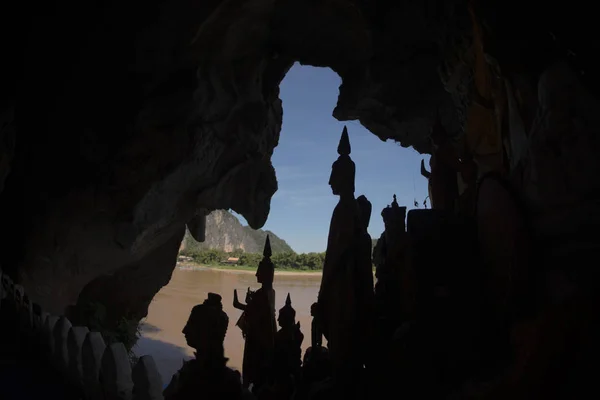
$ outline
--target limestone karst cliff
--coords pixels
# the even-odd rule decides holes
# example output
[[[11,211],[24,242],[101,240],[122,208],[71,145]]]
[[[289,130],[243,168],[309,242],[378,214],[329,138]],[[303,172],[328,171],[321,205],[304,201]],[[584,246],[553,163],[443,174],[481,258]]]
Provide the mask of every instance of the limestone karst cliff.
[[[271,231],[265,231],[261,229],[255,230],[248,226],[242,225],[236,216],[225,210],[216,210],[207,215],[206,228],[206,237],[204,242],[197,242],[187,230],[182,243],[181,250],[193,251],[194,250],[218,249],[227,252],[231,252],[239,249],[247,253],[262,253],[267,234],[269,235],[271,247],[273,253],[286,252],[293,252],[293,250],[286,242]]]

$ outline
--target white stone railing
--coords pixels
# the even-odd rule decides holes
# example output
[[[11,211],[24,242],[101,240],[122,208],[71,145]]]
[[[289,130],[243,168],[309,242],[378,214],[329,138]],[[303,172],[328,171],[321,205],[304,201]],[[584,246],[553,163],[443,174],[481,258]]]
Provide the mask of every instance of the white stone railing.
[[[162,390],[163,386],[161,378],[153,358],[149,355],[141,356],[133,367],[123,342],[107,345],[99,332],[90,331],[87,327],[75,326],[64,316],[55,316],[44,312],[40,306],[30,302],[21,285],[16,284],[0,270],[0,308],[7,306],[13,308],[18,319],[18,328],[21,335],[32,340],[39,340],[47,358],[64,377],[66,383],[79,390],[86,400],[156,400],[163,399]]]

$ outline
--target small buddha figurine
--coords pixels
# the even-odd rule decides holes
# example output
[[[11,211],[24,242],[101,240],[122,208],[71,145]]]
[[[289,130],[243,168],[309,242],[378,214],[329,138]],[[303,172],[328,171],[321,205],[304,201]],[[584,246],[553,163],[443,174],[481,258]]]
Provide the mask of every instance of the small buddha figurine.
[[[238,299],[237,290],[234,290],[234,297],[233,306],[244,312],[237,325],[241,328],[245,339],[243,362],[243,383],[246,388],[253,384],[253,392],[257,392],[267,381],[271,370],[274,354],[274,345],[276,329],[275,314],[275,291],[273,290],[274,266],[270,258],[272,254],[269,236],[267,236],[263,253],[263,258],[259,264],[256,275],[257,281],[263,286],[247,297],[247,304],[241,303]]]
[[[163,393],[165,400],[182,400],[202,398],[219,399],[242,399],[244,395],[239,372],[232,370],[226,366],[228,359],[224,357],[224,349],[223,344],[229,321],[227,314],[222,310],[221,296],[210,292],[203,304],[197,305],[192,309],[189,319],[182,332],[185,336],[187,344],[196,350],[194,359],[186,362],[174,377]]]
[[[282,376],[286,376],[290,375],[297,376],[300,370],[302,362],[301,359],[302,352],[301,347],[304,337],[300,329],[300,323],[295,321],[296,312],[292,306],[290,294],[288,292],[285,305],[279,311],[278,323],[281,328],[277,333],[275,339],[275,361],[274,365],[276,370],[276,374]]]

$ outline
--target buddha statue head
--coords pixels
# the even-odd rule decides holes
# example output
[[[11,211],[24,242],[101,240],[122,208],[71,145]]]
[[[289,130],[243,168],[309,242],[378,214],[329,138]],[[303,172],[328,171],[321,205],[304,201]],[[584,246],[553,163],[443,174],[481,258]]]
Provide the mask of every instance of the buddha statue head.
[[[191,312],[188,320],[182,332],[186,339],[187,344],[196,350],[197,357],[217,353],[223,354],[223,345],[229,321],[227,314],[222,310],[221,296],[214,293],[208,293],[207,299],[201,304],[194,307]]]
[[[270,239],[268,235],[267,236],[263,252],[263,258],[260,262],[258,266],[256,274],[257,282],[268,286],[272,285],[274,278],[274,265],[271,260],[272,250],[271,252]]]
[[[339,155],[338,159],[333,163],[329,183],[332,189],[333,194],[341,196],[353,195],[355,190],[354,184],[355,182],[355,163],[350,159],[351,148],[348,135],[347,128],[344,127],[337,150]]]
[[[292,327],[295,323],[296,312],[291,304],[291,298],[289,293],[288,293],[284,307],[279,310],[278,323],[281,328],[288,328]]]

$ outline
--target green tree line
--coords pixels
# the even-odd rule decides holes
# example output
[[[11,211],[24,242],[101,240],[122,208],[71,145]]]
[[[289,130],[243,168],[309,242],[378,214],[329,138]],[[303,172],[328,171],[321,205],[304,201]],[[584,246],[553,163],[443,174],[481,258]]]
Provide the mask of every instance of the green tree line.
[[[181,254],[192,258],[196,263],[211,266],[224,264],[228,258],[233,257],[239,258],[237,265],[256,268],[263,257],[262,253],[245,253],[241,250],[237,250],[228,253],[217,249],[210,249],[208,250],[193,250],[189,251],[183,250]],[[305,253],[299,254],[292,252],[282,252],[271,255],[271,259],[274,264],[276,269],[307,270],[321,270],[325,259],[325,253]]]

